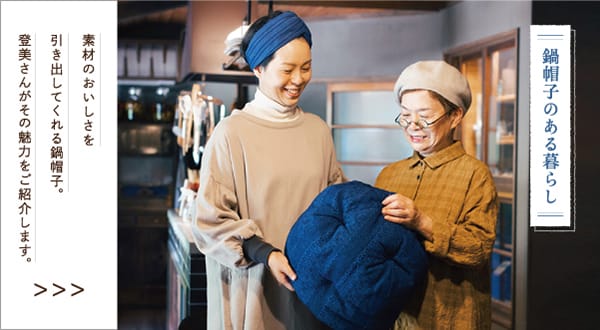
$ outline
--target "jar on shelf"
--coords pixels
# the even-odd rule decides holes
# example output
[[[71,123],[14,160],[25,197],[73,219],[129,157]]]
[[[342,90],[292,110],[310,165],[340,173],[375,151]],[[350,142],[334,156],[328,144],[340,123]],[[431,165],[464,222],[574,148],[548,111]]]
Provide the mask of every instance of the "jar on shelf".
[[[138,121],[143,119],[143,106],[140,99],[141,97],[141,88],[137,87],[130,87],[128,91],[128,97],[124,105],[122,118],[127,121]]]
[[[155,92],[155,100],[152,106],[152,121],[159,122],[172,122],[174,117],[174,106],[167,101],[167,95],[170,89],[166,87],[158,87]]]

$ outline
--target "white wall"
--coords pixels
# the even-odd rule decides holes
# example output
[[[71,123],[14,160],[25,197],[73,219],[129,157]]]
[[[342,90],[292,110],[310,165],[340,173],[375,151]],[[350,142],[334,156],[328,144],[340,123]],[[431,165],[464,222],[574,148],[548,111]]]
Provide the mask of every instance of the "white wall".
[[[531,24],[531,3],[528,1],[463,1],[447,8],[443,13],[443,26],[442,30],[444,43],[440,46],[444,48],[449,48],[468,43],[517,28],[526,29],[525,33],[528,33],[530,22]]]
[[[308,21],[307,24],[311,30],[313,42],[313,82],[309,84],[300,101],[300,106],[306,111],[312,112],[325,119],[327,82],[334,81],[365,80],[394,81],[404,67],[419,59],[442,59],[441,42],[442,14],[438,12],[414,16],[393,16],[314,21]]]
[[[383,77],[396,77],[404,67],[418,60],[433,59],[442,59],[445,50],[517,28],[521,29],[523,34],[528,34],[531,18],[531,3],[526,1],[463,1],[441,11],[412,16],[391,16],[307,21],[313,37],[313,77],[314,81],[349,79],[359,79]]]
[[[441,13],[435,13],[415,16],[397,16],[375,17],[319,21],[308,21],[313,37],[313,75],[315,80],[326,79],[385,77],[395,79],[404,67],[416,60],[425,58],[430,59],[442,59],[441,51],[442,37],[440,32],[442,23]]]

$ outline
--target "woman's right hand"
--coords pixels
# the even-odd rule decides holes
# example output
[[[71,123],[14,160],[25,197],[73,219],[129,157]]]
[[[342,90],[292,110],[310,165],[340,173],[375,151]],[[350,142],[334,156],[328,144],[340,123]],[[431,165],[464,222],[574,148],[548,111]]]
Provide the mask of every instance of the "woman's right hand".
[[[382,202],[382,214],[385,220],[403,225],[420,233],[429,241],[433,241],[432,230],[432,220],[426,215],[420,212],[412,199],[400,194],[393,194],[386,197]]]
[[[274,251],[269,254],[267,264],[268,262],[268,267],[272,274],[275,278],[280,284],[285,286],[289,291],[295,291],[290,281],[294,281],[297,276],[291,267],[288,260],[284,254],[280,251]]]

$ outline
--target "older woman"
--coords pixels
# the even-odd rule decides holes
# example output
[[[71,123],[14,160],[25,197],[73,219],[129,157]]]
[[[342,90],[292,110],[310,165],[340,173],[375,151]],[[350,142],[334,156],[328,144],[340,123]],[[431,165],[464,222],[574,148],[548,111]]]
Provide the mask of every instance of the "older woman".
[[[399,76],[394,91],[401,110],[395,121],[402,127],[406,138],[414,150],[412,157],[394,163],[384,168],[376,179],[375,186],[397,193],[384,199],[382,211],[385,219],[412,228],[423,236],[425,249],[430,254],[430,267],[427,281],[396,322],[397,328],[420,329],[487,329],[491,328],[490,266],[489,261],[494,241],[497,212],[496,190],[490,171],[484,163],[466,154],[461,142],[453,140],[454,131],[461,121],[471,102],[471,93],[467,80],[457,69],[442,61],[421,61],[408,66]]]
[[[300,96],[311,78],[311,33],[303,21],[293,12],[275,12],[254,22],[244,37],[241,48],[247,62],[260,82],[254,99],[219,123],[207,144],[203,155],[196,209],[197,215],[193,231],[197,246],[206,255],[208,310],[208,329],[314,329],[322,326],[297,298],[290,283],[296,276],[282,252],[288,232],[295,221],[317,195],[329,185],[343,181],[344,177],[337,161],[329,127],[319,117],[302,111],[297,105]]]

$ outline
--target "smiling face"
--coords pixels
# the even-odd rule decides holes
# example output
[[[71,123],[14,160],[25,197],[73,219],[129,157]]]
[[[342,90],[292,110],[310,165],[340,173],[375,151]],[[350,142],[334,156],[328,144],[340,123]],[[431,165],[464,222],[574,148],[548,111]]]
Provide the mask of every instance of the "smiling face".
[[[296,105],[302,92],[312,76],[311,60],[312,62],[310,46],[304,38],[298,38],[291,41],[287,44],[276,51],[272,59],[265,67],[259,66],[254,69],[254,73],[259,79],[259,88],[265,95],[283,106],[291,106]]]
[[[401,99],[400,119],[404,119],[411,122],[407,127],[403,129],[406,137],[414,150],[424,157],[431,155],[438,151],[443,149],[453,143],[453,129],[458,126],[462,118],[462,110],[459,108],[451,111],[446,115],[448,111],[436,97],[430,92],[426,90],[411,90],[403,93]],[[418,120],[422,119],[430,123],[439,118],[431,127],[423,128],[416,124]]]

